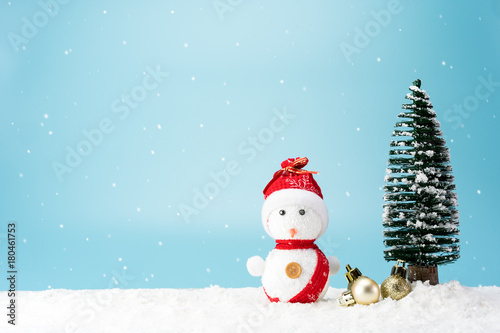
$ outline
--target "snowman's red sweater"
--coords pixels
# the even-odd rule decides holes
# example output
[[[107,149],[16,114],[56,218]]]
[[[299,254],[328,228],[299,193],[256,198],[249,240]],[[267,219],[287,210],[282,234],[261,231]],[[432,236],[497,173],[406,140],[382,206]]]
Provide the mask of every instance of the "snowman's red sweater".
[[[314,272],[306,287],[287,302],[291,303],[311,303],[316,301],[325,287],[328,280],[329,272],[329,263],[327,258],[314,242],[314,240],[276,240],[276,244],[275,249],[280,250],[312,249],[316,250],[317,258],[317,264]],[[264,291],[271,302],[280,302],[279,298],[275,297],[270,297],[264,289]]]

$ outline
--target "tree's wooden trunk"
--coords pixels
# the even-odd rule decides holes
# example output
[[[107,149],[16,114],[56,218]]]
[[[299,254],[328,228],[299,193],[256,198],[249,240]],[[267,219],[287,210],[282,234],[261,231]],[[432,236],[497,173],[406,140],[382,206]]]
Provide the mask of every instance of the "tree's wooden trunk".
[[[410,282],[416,281],[420,281],[424,282],[429,280],[430,285],[435,285],[439,284],[438,272],[438,268],[436,265],[422,266],[412,265],[408,265],[408,275],[407,277]]]

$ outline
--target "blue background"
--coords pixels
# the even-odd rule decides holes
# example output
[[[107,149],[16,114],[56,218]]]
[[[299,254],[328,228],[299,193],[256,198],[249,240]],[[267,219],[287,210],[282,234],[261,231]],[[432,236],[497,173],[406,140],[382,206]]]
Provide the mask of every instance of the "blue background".
[[[289,157],[306,156],[311,160],[307,169],[321,171],[315,178],[321,186],[330,215],[330,226],[318,243],[327,255],[334,255],[381,283],[389,274],[392,264],[383,260],[382,194],[391,133],[409,86],[418,77],[431,98],[451,153],[461,217],[461,258],[455,263],[439,267],[440,281],[457,280],[467,286],[498,285],[500,270],[498,264],[500,221],[497,213],[500,163],[497,114],[500,104],[500,3],[496,1],[413,2],[359,1],[340,2],[322,1],[205,1],[75,2],[53,6],[50,17],[36,1],[3,1],[0,5],[0,111],[0,152],[2,159],[0,178],[1,271],[6,272],[6,230],[8,221],[17,221],[19,290],[42,290],[50,288],[200,288],[215,284],[225,287],[260,286],[260,280],[247,274],[245,260],[252,255],[266,256],[274,245],[261,226],[262,191],[281,161]],[[59,179],[53,168],[54,162],[65,164],[69,148],[87,155]],[[113,131],[94,136],[96,144],[89,147],[83,132],[98,129],[103,119]],[[234,169],[218,186],[210,175],[222,173],[230,162]],[[151,90],[141,88],[149,71],[162,73],[158,81],[146,78]],[[347,285],[341,273],[331,280],[331,285],[340,289]],[[203,201],[197,191],[210,191],[211,200]],[[127,107],[125,103],[133,91],[138,102]],[[279,123],[276,113],[294,115]],[[39,25],[36,32],[25,26],[35,22]],[[7,289],[5,279],[0,288]]]

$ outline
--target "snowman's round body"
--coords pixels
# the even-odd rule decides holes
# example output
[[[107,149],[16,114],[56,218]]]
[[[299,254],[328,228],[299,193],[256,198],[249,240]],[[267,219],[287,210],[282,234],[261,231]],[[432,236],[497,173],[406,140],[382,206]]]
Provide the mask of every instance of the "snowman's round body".
[[[288,302],[304,290],[311,282],[318,263],[318,255],[315,249],[298,249],[286,250],[274,249],[269,254],[266,259],[265,269],[262,278],[262,282],[264,290],[268,297],[274,301]],[[322,298],[328,289],[329,275],[327,272],[327,276],[323,287],[318,290],[311,293],[310,295],[313,302]],[[287,266],[291,263],[300,265],[301,274],[297,277],[294,276],[290,277],[287,274]]]

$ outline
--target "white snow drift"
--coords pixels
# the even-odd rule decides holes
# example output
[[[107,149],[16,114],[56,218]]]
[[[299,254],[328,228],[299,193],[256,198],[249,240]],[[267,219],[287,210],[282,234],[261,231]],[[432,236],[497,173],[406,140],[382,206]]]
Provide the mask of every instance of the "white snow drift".
[[[343,289],[330,288],[325,298],[318,303],[302,304],[270,303],[261,288],[225,289],[216,286],[204,289],[167,289],[53,290],[34,292],[18,292],[17,327],[7,324],[5,313],[0,323],[0,332],[34,332],[38,333],[79,332],[237,332],[438,332],[500,332],[500,287],[465,287],[456,282],[434,286],[414,282],[411,294],[398,302],[387,298],[369,306],[357,305],[347,308],[337,306],[336,299]],[[0,300],[6,305],[6,297],[4,292]]]

